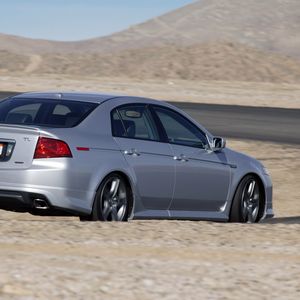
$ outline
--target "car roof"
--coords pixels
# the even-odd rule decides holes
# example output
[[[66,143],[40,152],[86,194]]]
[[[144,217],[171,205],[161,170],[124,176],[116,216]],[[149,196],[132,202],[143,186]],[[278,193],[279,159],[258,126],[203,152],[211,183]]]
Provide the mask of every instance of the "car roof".
[[[73,92],[53,91],[49,91],[45,92],[30,92],[19,94],[15,96],[12,97],[15,98],[26,98],[47,99],[68,100],[77,101],[90,102],[97,103],[101,103],[107,100],[118,97],[122,97],[122,95],[106,94],[102,93],[80,92]]]
[[[53,91],[45,92],[29,92],[16,95],[11,98],[21,98],[23,99],[25,98],[48,99],[67,100],[74,101],[91,102],[100,104],[106,101],[114,99],[118,99],[120,100],[126,98],[134,99],[138,102],[153,103],[159,103],[160,101],[152,99],[140,97],[115,94],[96,93],[90,92],[74,92]]]

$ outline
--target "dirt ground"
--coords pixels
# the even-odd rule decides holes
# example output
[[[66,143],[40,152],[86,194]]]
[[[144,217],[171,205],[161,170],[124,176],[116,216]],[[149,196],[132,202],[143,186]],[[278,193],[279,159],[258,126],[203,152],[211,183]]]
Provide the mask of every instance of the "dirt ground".
[[[274,206],[276,217],[272,222],[251,225],[207,222],[171,221],[132,221],[124,224],[79,222],[78,218],[54,217],[35,217],[28,214],[19,214],[0,211],[0,299],[300,299],[300,190],[299,186],[300,166],[300,148],[293,146],[231,140],[227,143],[234,149],[241,150],[262,160],[270,171],[274,185]]]
[[[155,80],[134,80],[126,78],[115,78],[83,77],[55,75],[29,75],[25,77],[23,73],[18,76],[0,76],[0,91],[15,91],[19,92],[32,91],[43,91],[47,90],[64,91],[74,90],[79,91],[94,91],[148,97],[170,101],[195,102],[217,104],[268,107],[293,108],[300,108],[300,84],[270,83],[234,82],[214,81]]]

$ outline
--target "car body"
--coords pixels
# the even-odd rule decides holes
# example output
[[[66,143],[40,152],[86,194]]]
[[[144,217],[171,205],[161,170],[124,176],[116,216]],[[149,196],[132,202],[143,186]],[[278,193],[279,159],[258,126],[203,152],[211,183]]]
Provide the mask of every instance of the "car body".
[[[21,211],[56,211],[67,212],[81,216],[91,216],[97,192],[109,174],[119,174],[130,190],[132,197],[127,219],[147,219],[151,218],[229,221],[234,198],[241,180],[250,174],[257,180],[261,191],[261,203],[257,220],[273,216],[272,203],[272,185],[270,177],[262,164],[255,159],[225,147],[223,139],[215,137],[202,126],[176,107],[164,102],[145,98],[91,93],[51,92],[21,94],[7,99],[0,103],[0,208]],[[44,149],[54,147],[61,155],[45,156]]]

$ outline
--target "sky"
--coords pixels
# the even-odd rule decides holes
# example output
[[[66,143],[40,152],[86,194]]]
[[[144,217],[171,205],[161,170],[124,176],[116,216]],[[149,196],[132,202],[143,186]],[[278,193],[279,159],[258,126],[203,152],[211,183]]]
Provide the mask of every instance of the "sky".
[[[193,2],[195,0],[0,0],[0,33],[18,35],[33,38],[39,38],[55,40],[79,40],[108,35],[114,32],[120,31],[129,27]]]

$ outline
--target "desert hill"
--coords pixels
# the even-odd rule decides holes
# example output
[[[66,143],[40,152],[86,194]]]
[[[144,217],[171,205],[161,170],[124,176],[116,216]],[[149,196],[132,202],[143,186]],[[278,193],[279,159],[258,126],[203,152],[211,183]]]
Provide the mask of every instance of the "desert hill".
[[[43,65],[35,72],[59,74],[61,73],[68,74],[75,74],[79,76],[84,69],[84,73],[92,76],[107,77],[117,76],[141,79],[149,79],[154,78],[167,80],[169,78],[191,80],[211,80],[279,82],[296,82],[300,81],[300,62],[293,59],[276,54],[267,54],[261,51],[241,44],[223,43],[209,43],[205,44],[195,45],[184,47],[177,47],[171,46],[144,48],[143,51],[137,50],[127,50],[117,54],[92,54],[48,55],[43,56]]]
[[[29,55],[14,54],[7,51],[0,51],[0,56],[3,60],[0,64],[0,74],[19,73],[19,75],[26,74],[63,74],[81,76],[110,77],[124,77],[136,79],[161,79],[208,80],[264,82],[278,82],[295,83],[300,82],[300,61],[292,58],[274,53],[269,53],[240,44],[226,43],[208,43],[183,47],[166,46],[162,47],[152,47],[141,49],[131,49],[109,54],[89,53],[51,54]]]
[[[224,41],[244,44],[267,51],[275,51],[287,55],[300,56],[300,4],[299,0],[199,0],[191,4],[123,31],[110,36],[75,42],[60,42],[30,39],[0,34],[0,49],[15,52],[29,53],[54,52],[95,52],[116,51],[127,49],[134,49],[157,46],[161,47],[167,45],[183,46],[218,41]]]
[[[300,82],[300,0],[199,0],[189,5],[107,37],[98,38],[75,42],[60,42],[30,39],[8,35],[0,34],[0,74],[8,74],[12,72],[26,73],[57,74],[68,74],[100,76],[121,76],[137,78],[153,78],[162,79],[175,78],[191,80],[228,80],[286,82]]]
[[[209,42],[222,41],[245,44],[252,47],[267,51],[272,51],[288,55],[300,57],[300,4],[299,0],[201,0],[162,16],[132,27],[127,30],[105,38],[92,40],[82,45],[87,51],[96,51],[99,49],[105,49],[110,50],[122,48],[122,49],[169,45],[183,46]]]

